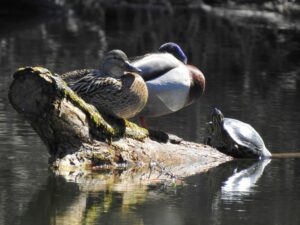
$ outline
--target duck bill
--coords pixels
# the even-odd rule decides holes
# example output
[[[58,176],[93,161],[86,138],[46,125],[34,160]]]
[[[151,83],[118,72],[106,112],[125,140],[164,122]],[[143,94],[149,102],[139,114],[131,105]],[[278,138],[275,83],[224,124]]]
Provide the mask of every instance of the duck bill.
[[[140,73],[143,72],[138,68],[134,66],[127,61],[125,61],[125,68],[127,72],[131,72]]]

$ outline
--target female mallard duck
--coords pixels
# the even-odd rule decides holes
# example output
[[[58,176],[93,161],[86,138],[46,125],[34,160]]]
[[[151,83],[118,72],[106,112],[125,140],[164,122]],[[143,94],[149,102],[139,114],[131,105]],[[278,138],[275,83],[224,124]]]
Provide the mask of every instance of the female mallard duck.
[[[112,50],[106,54],[102,63],[100,70],[81,70],[69,73],[63,75],[63,79],[67,81],[72,89],[88,103],[93,105],[100,111],[112,116],[120,118],[129,118],[133,117],[143,109],[147,101],[148,95],[147,87],[142,77],[136,73],[141,71],[129,63],[126,54],[119,50]]]
[[[191,104],[201,96],[205,88],[205,77],[199,69],[191,65],[185,64],[187,60],[186,56],[178,45],[174,43],[166,43],[161,46],[158,53],[147,54],[141,57],[136,58],[132,63],[133,65],[141,70],[141,75],[146,82],[148,88],[149,96],[148,101],[146,105],[139,115],[141,118],[141,122],[143,122],[143,117],[156,117],[169,114],[177,111]]]
[[[122,51],[120,50],[113,50],[105,54],[104,59],[103,59],[99,69],[84,69],[76,70],[65,73],[61,75],[61,78],[68,83],[74,82],[83,77],[87,75],[92,75],[96,77],[108,76],[115,77],[120,77],[125,72],[132,72],[139,73],[142,71],[131,64],[129,63],[127,55]]]

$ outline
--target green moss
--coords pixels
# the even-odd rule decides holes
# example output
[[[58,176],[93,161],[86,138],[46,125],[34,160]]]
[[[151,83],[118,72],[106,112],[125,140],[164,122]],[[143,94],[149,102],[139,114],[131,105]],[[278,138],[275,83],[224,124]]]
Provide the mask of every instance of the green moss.
[[[66,96],[83,111],[87,114],[94,124],[99,128],[104,129],[104,133],[109,135],[110,136],[116,136],[117,133],[116,130],[111,127],[103,118],[95,108],[88,104],[82,99],[73,91],[68,87],[67,86],[64,88],[64,92],[65,96]]]
[[[136,139],[141,140],[149,136],[148,130],[141,127],[127,120],[119,120],[123,122],[121,123],[116,120],[114,124],[112,125],[106,122],[106,121],[95,108],[88,104],[83,100],[74,92],[68,87],[66,86],[64,89],[65,95],[67,96],[78,106],[86,113],[88,114],[90,118],[96,126],[102,129],[104,129],[105,134],[109,136],[107,136],[107,141],[111,143],[111,138],[120,136],[124,134],[127,137],[130,137]],[[125,133],[124,133],[124,129],[120,128],[125,125]]]
[[[92,156],[93,165],[95,166],[106,165],[110,165],[112,164],[112,160],[113,154],[109,153],[101,152],[94,152]]]
[[[45,68],[41,67],[20,67],[22,68],[18,68],[16,72],[14,74],[14,78],[17,78],[15,77],[20,76],[28,74],[28,73],[40,75],[46,74],[49,75],[51,74],[50,71]]]
[[[126,126],[125,136],[133,138],[138,140],[142,140],[149,136],[149,131],[146,129],[139,126],[134,123],[131,122],[127,120],[125,120],[125,128]]]

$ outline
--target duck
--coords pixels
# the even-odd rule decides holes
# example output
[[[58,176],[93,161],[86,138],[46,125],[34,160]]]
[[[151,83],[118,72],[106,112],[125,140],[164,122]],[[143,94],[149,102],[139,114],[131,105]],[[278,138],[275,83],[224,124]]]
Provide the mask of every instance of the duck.
[[[142,76],[146,83],[148,90],[148,99],[147,103],[143,109],[138,115],[142,126],[147,126],[145,122],[145,118],[150,117],[158,117],[170,114],[178,111],[192,104],[201,97],[205,89],[205,78],[202,72],[196,67],[192,65],[188,65],[186,56],[178,44],[171,42],[160,45],[159,52],[147,54],[143,56],[137,57],[131,61],[132,65],[140,69],[141,71],[140,75]]]
[[[129,63],[127,55],[122,51],[117,49],[109,52],[105,55],[99,70],[93,69],[86,69],[69,72],[62,75],[63,80],[67,82],[72,90],[74,91],[89,104],[93,105],[96,109],[105,114],[111,116],[118,118],[125,119],[131,118],[135,116],[142,110],[146,103],[148,98],[148,90],[145,81],[139,74],[141,70]]]
[[[179,45],[173,42],[169,42],[162,44],[159,48],[159,52],[166,52],[171,54],[179,60],[185,64],[187,64],[187,57]]]
[[[64,73],[60,76],[65,82],[70,83],[74,82],[87,75],[92,75],[96,77],[106,77],[104,76],[118,77],[124,73],[125,71],[128,72],[134,72],[139,74],[142,71],[131,64],[130,63],[127,56],[123,51],[118,49],[114,49],[105,54],[103,59],[100,65],[99,69],[80,69],[71,71]]]

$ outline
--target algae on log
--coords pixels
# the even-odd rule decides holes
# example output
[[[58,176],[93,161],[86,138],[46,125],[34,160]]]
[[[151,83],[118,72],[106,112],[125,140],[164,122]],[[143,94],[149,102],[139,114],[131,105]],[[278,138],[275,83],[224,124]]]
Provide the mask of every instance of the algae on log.
[[[167,175],[171,176],[186,176],[209,169],[232,158],[227,156],[208,146],[184,141],[177,137],[160,131],[153,131],[142,128],[127,120],[112,118],[99,113],[93,106],[88,104],[69,88],[65,82],[57,75],[42,67],[25,67],[16,71],[9,92],[9,99],[14,108],[29,122],[48,148],[51,166],[61,171],[82,171],[92,169],[129,167],[150,168],[156,168]]]

